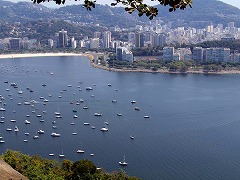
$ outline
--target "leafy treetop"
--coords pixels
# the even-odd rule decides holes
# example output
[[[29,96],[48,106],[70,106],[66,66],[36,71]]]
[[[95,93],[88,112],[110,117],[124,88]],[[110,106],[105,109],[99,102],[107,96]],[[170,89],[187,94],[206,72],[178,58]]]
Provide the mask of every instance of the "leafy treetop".
[[[141,16],[145,14],[151,20],[156,16],[158,15],[158,9],[150,5],[143,2],[145,0],[114,0],[114,2],[110,4],[112,5],[110,6],[115,6],[118,4],[122,4],[125,8],[126,11],[131,14],[132,13],[136,10],[137,12],[138,10],[138,15]],[[177,9],[185,10],[183,9],[187,8],[187,6],[191,7],[192,1],[190,0],[150,0],[152,1],[159,2],[160,5],[167,6],[169,7],[169,11],[171,12],[176,10]],[[95,8],[96,4],[96,0],[84,0],[83,8],[84,6],[86,9],[91,11],[92,8]],[[53,0],[56,4],[60,5],[65,3],[65,0]],[[48,2],[51,0],[30,0],[34,3],[40,3],[48,1]],[[78,1],[80,0],[76,0],[74,1]]]

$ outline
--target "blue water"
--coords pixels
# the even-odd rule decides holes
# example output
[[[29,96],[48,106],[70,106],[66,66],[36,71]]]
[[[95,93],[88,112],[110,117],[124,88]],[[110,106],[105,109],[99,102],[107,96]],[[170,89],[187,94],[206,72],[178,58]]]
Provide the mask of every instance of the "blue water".
[[[7,149],[17,150],[30,155],[37,154],[47,158],[62,160],[58,156],[63,150],[66,158],[75,161],[81,159],[90,159],[98,166],[102,167],[109,172],[122,168],[118,163],[125,155],[128,166],[123,169],[131,175],[146,179],[230,179],[238,179],[240,175],[240,92],[239,75],[181,75],[110,72],[93,68],[89,64],[89,60],[83,57],[40,57],[34,58],[5,59],[0,61],[0,93],[4,98],[6,112],[0,112],[0,116],[5,116],[4,123],[0,124],[0,132],[6,142],[0,145],[0,154]],[[46,132],[37,139],[32,138],[40,128]],[[7,127],[14,129],[15,124],[21,130],[17,133],[5,131]],[[24,100],[37,100],[33,107],[23,104]],[[100,131],[107,120],[109,131],[105,133]],[[56,119],[54,113],[59,110],[63,118]],[[50,137],[52,132],[61,133],[60,137]],[[79,154],[75,152],[80,148],[85,149],[85,154]],[[40,122],[41,118],[36,117],[37,113],[43,115],[45,122]],[[9,85],[13,82],[18,83],[18,90]],[[40,97],[42,96],[49,100],[45,106]],[[52,128],[54,119],[57,121],[57,129]],[[91,86],[94,91],[85,91],[86,86]],[[103,113],[101,117],[94,116],[95,112]],[[23,124],[25,119],[31,121],[30,125]],[[84,103],[76,104],[80,99],[84,99]],[[88,110],[82,109],[85,104],[89,106]],[[135,106],[140,107],[140,111],[134,111]],[[30,132],[30,137],[25,136],[24,132]],[[9,122],[14,117],[18,122]],[[18,94],[19,88],[23,91],[22,95]],[[49,157],[49,153],[54,153],[55,157]],[[84,122],[89,122],[90,126],[83,125]],[[32,88],[33,93],[26,89],[28,87]],[[135,136],[134,140],[130,140],[130,135]],[[137,104],[131,104],[132,100],[136,100]],[[113,99],[117,99],[117,103],[112,103]],[[91,125],[95,125],[96,129],[91,129]],[[72,109],[78,109],[76,114]],[[149,120],[143,117],[149,115]],[[123,116],[116,115],[121,112]],[[17,105],[20,101],[23,105]],[[73,118],[74,114],[79,118]],[[77,131],[77,135],[71,134]],[[28,138],[28,142],[22,141]],[[44,88],[42,84],[48,85]],[[53,97],[48,97],[49,93]],[[58,98],[59,94],[63,98]],[[31,117],[26,117],[27,113]],[[70,124],[75,121],[75,125]],[[94,152],[94,156],[89,155]],[[36,113],[32,113],[33,109]]]

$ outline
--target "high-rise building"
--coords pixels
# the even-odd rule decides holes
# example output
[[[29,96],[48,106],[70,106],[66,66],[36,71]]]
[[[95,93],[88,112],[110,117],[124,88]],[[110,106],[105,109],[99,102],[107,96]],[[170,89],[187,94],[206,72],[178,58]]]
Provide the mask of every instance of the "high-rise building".
[[[103,48],[109,48],[110,47],[111,37],[111,32],[110,31],[107,31],[103,32],[102,36],[103,44]]]
[[[78,46],[77,45],[76,41],[74,37],[73,37],[71,38],[70,39],[70,46],[73,50],[74,49]]]
[[[206,51],[206,60],[207,62],[211,61],[218,62],[228,62],[230,59],[230,49],[228,48],[207,48]]]
[[[18,38],[12,38],[10,39],[9,40],[9,49],[12,50],[19,50],[20,48],[20,40],[22,39]]]
[[[48,39],[48,46],[49,48],[53,48],[54,46],[54,41],[52,39]]]
[[[94,34],[94,38],[99,38],[100,40],[101,36],[101,32],[95,31]]]
[[[152,34],[151,43],[152,47],[154,47],[158,46],[163,47],[166,43],[166,35],[164,34]]]
[[[67,46],[68,46],[68,38],[67,31],[63,31],[65,30],[63,28],[60,32],[59,30],[59,34],[58,32],[59,36],[58,47],[63,48]]]
[[[164,47],[163,50],[163,60],[166,61],[170,61],[174,59],[173,55],[174,57],[174,47]]]
[[[140,47],[144,47],[144,34],[139,32],[135,34],[135,47],[140,48]]]
[[[99,48],[99,38],[94,38],[90,39],[90,49],[95,49]]]
[[[203,62],[203,48],[201,47],[194,47],[192,53],[192,59],[193,59],[195,64],[198,64]]]
[[[135,33],[134,32],[130,32],[129,34],[128,32],[128,43],[134,44],[135,40]]]
[[[116,59],[120,61],[127,61],[132,63],[133,61],[133,53],[125,47],[117,47],[116,50]]]

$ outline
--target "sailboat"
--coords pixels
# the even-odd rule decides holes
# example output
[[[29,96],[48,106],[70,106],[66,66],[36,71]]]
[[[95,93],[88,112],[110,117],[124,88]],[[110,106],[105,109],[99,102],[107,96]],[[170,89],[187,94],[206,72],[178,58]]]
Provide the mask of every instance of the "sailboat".
[[[87,106],[87,102],[86,100],[86,105],[83,106],[83,109],[89,109],[88,104]]]
[[[19,132],[19,129],[16,125],[14,130],[15,132]]]
[[[79,149],[78,148],[77,153],[84,153],[85,151],[81,149]]]
[[[0,111],[5,111],[5,108],[3,108],[2,103],[1,101],[1,104]]]
[[[105,124],[105,127],[102,127],[100,130],[103,132],[107,132],[108,130],[108,128]]]
[[[1,135],[0,138],[0,143],[5,143],[4,139]]]
[[[125,156],[124,154],[123,160],[119,162],[119,165],[123,166],[127,166],[128,164],[125,160]]]
[[[64,158],[65,156],[63,153],[63,149],[61,154],[59,154],[60,159],[61,158]]]

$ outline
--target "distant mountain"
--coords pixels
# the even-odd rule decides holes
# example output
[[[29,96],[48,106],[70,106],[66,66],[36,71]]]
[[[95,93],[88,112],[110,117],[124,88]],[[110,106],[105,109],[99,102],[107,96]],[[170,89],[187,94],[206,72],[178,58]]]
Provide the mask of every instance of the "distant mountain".
[[[109,27],[117,25],[121,27],[133,27],[137,24],[148,24],[154,21],[150,21],[147,17],[143,17],[139,18],[137,13],[129,14],[121,7],[112,7],[105,5],[97,5],[96,8],[91,11],[88,11],[80,5],[75,5],[62,7],[58,9],[50,9],[38,4],[34,4],[29,0],[29,2],[22,2],[14,3],[6,1],[0,1],[1,12],[0,21],[15,22],[26,22],[40,19],[45,20],[56,19],[69,20],[73,22],[81,22],[97,24],[102,25]],[[168,7],[164,7],[159,5],[157,6],[159,10],[159,15],[154,19],[160,19],[165,22],[170,21],[174,22],[173,25],[176,25],[176,20],[183,22],[183,25],[188,24],[194,21],[205,21],[210,22],[216,25],[220,23],[225,25],[229,22],[235,22],[236,27],[240,27],[240,9],[216,0],[193,0],[193,8],[188,8],[184,11],[178,10],[172,13],[168,12]]]

